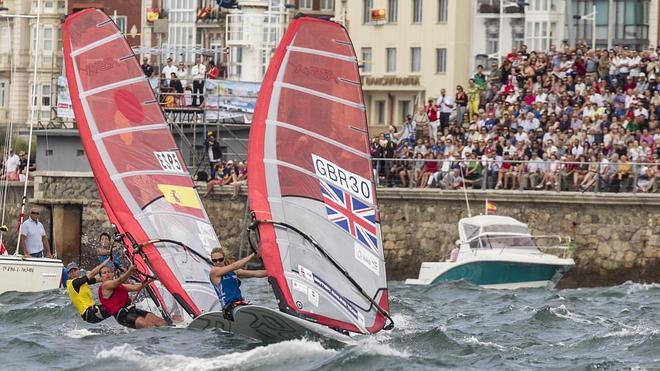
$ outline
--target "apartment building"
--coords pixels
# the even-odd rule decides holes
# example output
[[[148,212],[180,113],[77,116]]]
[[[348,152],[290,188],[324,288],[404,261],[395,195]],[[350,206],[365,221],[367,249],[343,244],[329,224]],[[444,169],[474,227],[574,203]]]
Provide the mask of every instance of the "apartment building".
[[[36,118],[45,125],[54,114],[53,107],[55,103],[55,89],[57,78],[61,73],[62,66],[61,47],[60,17],[66,13],[65,0],[41,0],[39,29],[36,25],[37,1],[13,0],[5,0],[0,18],[0,126],[6,126],[11,123],[18,127],[28,125],[30,109],[34,104],[37,109]],[[38,58],[37,64],[36,95],[30,99],[33,83],[34,59],[36,53]],[[39,45],[35,43],[39,32]]]
[[[449,94],[453,94],[456,84],[465,84],[470,70],[469,57],[470,53],[471,1],[431,0],[342,0],[335,3],[335,18],[347,27],[353,42],[360,62],[363,87],[369,125],[379,130],[390,124],[400,124],[407,114],[413,113],[416,106],[423,105],[427,99],[439,96],[441,88],[445,88]]]

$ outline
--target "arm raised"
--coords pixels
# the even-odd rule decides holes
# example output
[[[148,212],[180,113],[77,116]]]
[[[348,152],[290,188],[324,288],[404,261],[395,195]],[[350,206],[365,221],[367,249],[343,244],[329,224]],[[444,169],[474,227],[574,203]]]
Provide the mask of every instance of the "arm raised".
[[[252,253],[244,258],[237,261],[229,265],[221,267],[213,267],[209,274],[212,282],[215,283],[219,280],[220,277],[230,272],[235,271],[244,267],[256,254]]]

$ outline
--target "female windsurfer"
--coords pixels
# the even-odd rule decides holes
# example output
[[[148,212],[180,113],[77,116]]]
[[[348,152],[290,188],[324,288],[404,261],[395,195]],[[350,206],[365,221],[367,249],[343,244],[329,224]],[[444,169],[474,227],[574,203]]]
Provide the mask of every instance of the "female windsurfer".
[[[128,292],[140,291],[144,286],[149,284],[149,280],[138,284],[128,284],[124,283],[131,275],[135,271],[135,267],[132,263],[127,270],[122,275],[115,279],[112,269],[106,265],[100,270],[102,283],[98,290],[98,295],[101,303],[110,315],[114,316],[118,323],[124,326],[137,329],[153,327],[160,327],[168,324],[162,319],[156,316],[152,313],[136,308],[129,298]]]
[[[98,323],[104,320],[110,316],[102,306],[95,303],[89,285],[97,282],[95,277],[103,267],[111,261],[109,257],[93,269],[81,277],[78,265],[74,262],[69,263],[66,268],[67,273],[69,278],[66,282],[66,287],[72,303],[83,319],[90,323]]]
[[[240,288],[240,281],[237,277],[244,278],[250,278],[267,277],[266,270],[247,270],[242,268],[257,254],[253,253],[244,258],[232,263],[227,262],[224,251],[220,248],[214,248],[211,252],[211,260],[214,266],[209,273],[211,281],[217,293],[221,303],[225,317],[230,320],[233,320],[233,310],[236,306],[248,304],[242,296]]]

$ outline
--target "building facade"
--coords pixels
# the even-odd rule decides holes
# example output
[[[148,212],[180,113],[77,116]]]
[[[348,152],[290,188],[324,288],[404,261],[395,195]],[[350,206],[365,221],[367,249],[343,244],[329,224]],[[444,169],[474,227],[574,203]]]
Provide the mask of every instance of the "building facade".
[[[240,9],[231,9],[226,16],[226,44],[228,52],[227,61],[228,79],[240,81],[257,82],[262,80],[273,52],[284,32],[291,16],[284,0],[239,0]]]
[[[40,123],[45,126],[54,117],[55,91],[57,79],[62,70],[62,48],[60,27],[61,17],[66,13],[65,0],[41,1],[39,29],[36,22],[37,8],[37,1],[7,0],[3,2],[6,9],[6,17],[0,17],[0,127],[12,124],[17,127],[30,125],[30,111],[33,106],[37,109],[35,113],[36,124]],[[35,55],[37,59],[36,95],[31,98],[34,79]],[[12,17],[12,14],[31,17]],[[37,32],[39,37],[37,46]]]
[[[130,46],[139,46],[141,43],[141,31],[144,17],[142,10],[143,0],[67,0],[67,15],[84,9],[91,8],[99,8],[114,20],[120,30],[125,36]]]
[[[472,0],[474,5],[472,12],[474,21],[472,30],[471,47],[471,69],[474,70],[480,64],[489,70],[490,62],[497,61],[514,48],[519,48],[523,45],[527,45],[528,50],[549,50],[551,46],[561,46],[564,40],[565,0],[527,0],[527,6],[519,6],[517,2],[512,0]]]
[[[658,0],[568,0],[571,6],[566,8],[567,38],[570,44],[575,40],[585,40],[590,46],[593,38],[593,21],[577,18],[593,12],[595,5],[596,17],[595,37],[597,48],[605,48],[609,46],[626,46],[630,48],[639,50],[644,49],[651,45],[655,47],[657,43],[658,13]]]
[[[305,15],[310,16],[332,18],[335,14],[335,0],[294,0],[293,3],[297,11]]]
[[[453,94],[456,84],[466,84],[469,72],[469,51],[471,19],[470,15],[471,1],[430,0],[340,0],[335,5],[335,18],[346,25],[352,39],[360,64],[368,123],[376,130],[382,130],[388,124],[401,124],[407,114],[412,114],[417,106],[422,106],[427,99],[439,96],[441,88],[445,88],[449,94]],[[372,10],[380,12],[383,20],[372,18]]]

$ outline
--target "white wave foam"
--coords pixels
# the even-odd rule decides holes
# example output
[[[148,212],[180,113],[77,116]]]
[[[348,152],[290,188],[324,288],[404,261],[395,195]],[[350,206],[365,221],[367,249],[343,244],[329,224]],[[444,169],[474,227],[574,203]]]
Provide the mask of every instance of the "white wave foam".
[[[415,320],[415,317],[399,313],[397,313],[392,315],[392,318],[395,324],[394,331],[400,332],[405,334],[410,333],[416,332],[420,327],[420,321]],[[391,333],[388,331],[381,331],[376,335],[385,335]],[[389,336],[382,336],[384,337],[390,337]]]
[[[640,292],[646,292],[652,289],[660,289],[660,284],[658,283],[632,283],[628,281],[628,282],[625,283],[630,285],[629,286],[626,292],[627,294],[628,295]]]
[[[611,337],[622,338],[627,337],[642,336],[655,335],[660,334],[660,329],[647,327],[643,326],[628,326],[616,331],[609,332],[602,337],[608,338]]]
[[[395,357],[404,358],[409,358],[410,354],[405,350],[401,351],[393,348],[381,341],[386,339],[379,339],[371,336],[363,338],[359,341],[355,349],[356,354],[361,354],[378,355]]]
[[[277,367],[298,365],[307,364],[311,361],[327,358],[335,355],[337,351],[323,348],[320,343],[304,340],[293,340],[255,348],[245,352],[235,352],[212,358],[200,358],[174,354],[164,355],[148,355],[127,344],[120,345],[107,350],[102,350],[96,354],[96,359],[105,359],[114,358],[134,362],[147,369],[170,370],[210,370],[225,369],[234,370],[251,369],[259,367]]]
[[[495,348],[500,351],[505,351],[507,348],[503,346],[496,343],[490,342],[485,342],[481,341],[474,336],[471,336],[464,339],[463,340],[465,343],[491,347]]]
[[[564,304],[559,305],[561,306],[555,308],[553,307],[550,308],[550,311],[558,317],[568,319],[578,323],[593,324],[593,322],[575,313],[569,311]]]
[[[76,339],[91,336],[95,336],[100,335],[91,331],[83,328],[84,329],[73,329],[68,331],[64,333],[65,336]]]
[[[48,309],[62,308],[64,306],[55,303],[49,302],[41,306],[38,306],[37,309],[47,308]]]

